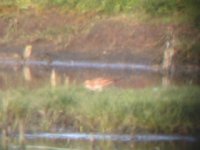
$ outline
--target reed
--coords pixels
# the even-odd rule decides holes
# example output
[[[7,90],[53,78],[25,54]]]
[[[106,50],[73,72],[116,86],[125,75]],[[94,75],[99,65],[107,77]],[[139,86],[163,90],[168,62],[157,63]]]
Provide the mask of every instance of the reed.
[[[42,87],[39,89],[33,90],[19,89],[15,89],[0,93],[0,97],[8,102],[6,108],[7,111],[2,111],[5,106],[1,104],[0,121],[1,130],[4,122],[9,123],[11,126],[12,132],[19,132],[21,133],[29,131],[53,131],[57,128],[69,128],[73,131],[88,132],[125,133],[143,132],[166,133],[196,133],[200,128],[200,118],[199,114],[200,112],[199,108],[200,104],[199,98],[200,96],[199,91],[199,87],[188,87],[160,88],[136,90],[107,89],[100,92],[95,92],[89,91],[80,86],[73,86],[69,87],[55,87],[52,91],[51,87]],[[24,139],[22,135],[20,139]]]

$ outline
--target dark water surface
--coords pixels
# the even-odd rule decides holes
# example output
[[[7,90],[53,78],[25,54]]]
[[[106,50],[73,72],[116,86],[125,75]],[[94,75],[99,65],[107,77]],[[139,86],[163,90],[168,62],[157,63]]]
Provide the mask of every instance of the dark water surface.
[[[113,86],[121,88],[141,88],[161,86],[178,85],[184,85],[199,84],[200,83],[198,75],[199,75],[199,72],[195,73],[188,73],[187,70],[183,72],[174,74],[170,76],[162,75],[161,71],[159,66],[139,64],[112,63],[93,62],[85,61],[54,61],[50,62],[44,61],[28,61],[26,62],[22,61],[6,60],[2,60],[0,63],[0,88],[6,88],[19,85],[29,85],[33,87],[37,87],[47,83],[51,83],[52,77],[52,72],[55,72],[56,76],[56,81],[58,85],[67,83],[68,84],[82,84],[86,80],[95,78],[100,77],[107,78],[115,80]]]
[[[41,149],[50,150],[130,150],[134,149],[135,150],[192,150],[198,150],[200,147],[199,139],[195,137],[190,136],[168,135],[127,135],[105,134],[95,134],[89,133],[91,134],[81,133],[40,133],[36,134],[26,134],[27,141],[25,149],[37,150]],[[9,149],[22,149],[16,144],[14,143],[9,145]]]

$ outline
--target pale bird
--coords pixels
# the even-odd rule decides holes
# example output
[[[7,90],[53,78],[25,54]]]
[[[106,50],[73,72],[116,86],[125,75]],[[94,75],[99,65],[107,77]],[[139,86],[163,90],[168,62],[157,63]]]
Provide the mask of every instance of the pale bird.
[[[24,50],[23,57],[25,59],[26,59],[30,58],[32,50],[32,45],[27,45]]]
[[[100,78],[96,78],[91,80],[87,80],[84,82],[84,86],[87,90],[88,89],[92,91],[102,91],[104,87],[105,88],[107,86],[112,84],[113,82],[114,81],[110,79]]]

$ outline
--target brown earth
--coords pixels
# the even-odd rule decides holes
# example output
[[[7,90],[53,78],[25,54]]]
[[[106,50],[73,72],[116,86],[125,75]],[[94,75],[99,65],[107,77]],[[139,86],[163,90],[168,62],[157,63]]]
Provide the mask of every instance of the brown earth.
[[[54,9],[48,11],[38,12],[30,9],[30,10],[22,12],[14,12],[7,15],[1,15],[0,20],[0,59],[7,58],[21,58],[22,53],[25,45],[30,44],[33,46],[33,52],[32,59],[59,59],[64,60],[68,59],[79,60],[89,60],[115,62],[130,62],[152,64],[160,64],[162,61],[162,57],[166,41],[170,32],[172,31],[175,37],[175,48],[178,54],[176,59],[180,59],[185,62],[189,62],[193,64],[198,65],[200,61],[199,55],[196,54],[200,47],[198,43],[200,39],[200,33],[198,29],[193,28],[189,25],[172,24],[156,23],[150,20],[146,21],[142,21],[133,15],[127,16],[129,15],[107,16],[93,13],[77,14],[73,12],[65,13],[60,12]],[[195,44],[198,50],[191,51],[187,51],[194,47]]]

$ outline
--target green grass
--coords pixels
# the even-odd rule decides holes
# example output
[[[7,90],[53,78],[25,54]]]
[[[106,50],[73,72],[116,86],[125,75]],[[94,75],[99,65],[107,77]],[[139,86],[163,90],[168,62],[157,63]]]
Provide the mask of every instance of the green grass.
[[[138,6],[139,3],[141,3],[140,0],[100,0],[102,1],[96,0],[83,0],[85,1],[79,0],[35,0],[2,0],[0,3],[0,5],[7,6],[14,5],[18,7],[20,9],[28,9],[31,5],[31,7],[40,8],[55,7],[59,7],[65,10],[75,10],[83,12],[90,11],[94,11],[111,12],[131,11]]]
[[[74,10],[84,12],[92,11],[99,12],[113,13],[124,12],[134,12],[139,10],[145,11],[154,15],[171,15],[175,12],[179,12],[187,14],[189,12],[191,12],[190,15],[196,16],[197,14],[199,17],[199,13],[198,9],[200,4],[198,0],[179,0],[181,1],[173,0],[159,0],[161,1],[155,0],[83,0],[31,0],[1,0],[0,2],[0,6],[16,6],[20,9],[28,9],[29,7],[40,8],[58,7],[63,9],[66,10]]]
[[[1,92],[0,95],[1,102],[0,107],[0,127],[10,124],[15,131],[18,125],[18,120],[24,120],[26,129],[28,131],[51,131],[52,128],[59,127],[71,128],[75,131],[84,132],[94,132],[117,133],[151,132],[156,133],[195,133],[199,132],[200,126],[200,115],[199,87],[176,87],[167,89],[165,88],[160,88],[137,90],[132,90],[108,89],[102,92],[94,92],[88,91],[81,87],[74,86],[70,87],[58,87],[54,89],[47,87],[43,87],[36,90],[17,89]]]

